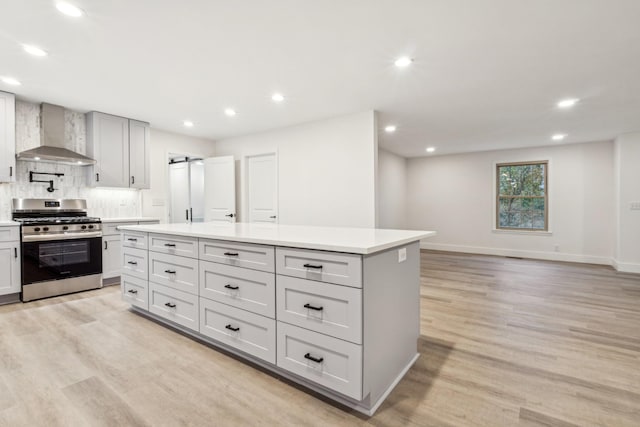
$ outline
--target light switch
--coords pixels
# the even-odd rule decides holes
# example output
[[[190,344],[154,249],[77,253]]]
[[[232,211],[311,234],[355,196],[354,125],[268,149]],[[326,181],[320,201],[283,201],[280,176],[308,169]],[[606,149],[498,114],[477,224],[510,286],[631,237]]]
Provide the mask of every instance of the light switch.
[[[640,201],[632,201],[634,202],[630,202],[630,210],[640,210]]]
[[[400,263],[406,261],[407,257],[407,249],[405,248],[403,248],[398,250],[398,262]]]

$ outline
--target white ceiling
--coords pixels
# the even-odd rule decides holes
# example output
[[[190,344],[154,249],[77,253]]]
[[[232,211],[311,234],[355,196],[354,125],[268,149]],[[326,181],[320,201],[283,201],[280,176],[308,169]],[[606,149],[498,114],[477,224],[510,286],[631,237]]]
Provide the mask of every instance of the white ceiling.
[[[216,140],[375,108],[380,114],[380,126],[397,123],[398,129],[392,136],[380,131],[380,145],[403,156],[422,156],[426,146],[437,146],[436,154],[552,144],[550,136],[558,132],[570,134],[563,143],[610,139],[622,133],[640,130],[640,0],[201,0],[69,0],[86,11],[86,17],[75,19],[59,14],[53,0],[0,0],[0,76],[13,76],[24,83],[16,88],[0,82],[0,89],[14,92],[25,99],[55,103],[80,111],[98,110],[148,121],[158,128]],[[20,43],[33,43],[50,52],[47,58],[34,58],[23,51]],[[577,97],[583,101],[569,112],[555,109],[555,102],[564,97]],[[394,68],[393,61],[401,55],[409,55],[416,61],[407,69]],[[269,99],[276,90],[286,96],[285,102],[277,106]],[[239,114],[231,119],[222,113],[227,106],[235,108]],[[191,130],[181,126],[185,118],[196,122]]]

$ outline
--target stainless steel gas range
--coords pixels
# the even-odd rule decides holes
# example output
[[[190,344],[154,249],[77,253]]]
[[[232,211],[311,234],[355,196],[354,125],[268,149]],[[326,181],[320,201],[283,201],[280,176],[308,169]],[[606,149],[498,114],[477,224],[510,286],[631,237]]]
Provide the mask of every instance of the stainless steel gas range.
[[[102,284],[102,251],[101,246],[102,230],[100,218],[87,217],[86,199],[13,199],[12,210],[12,219],[21,223],[22,279],[22,302],[86,290],[100,288]]]

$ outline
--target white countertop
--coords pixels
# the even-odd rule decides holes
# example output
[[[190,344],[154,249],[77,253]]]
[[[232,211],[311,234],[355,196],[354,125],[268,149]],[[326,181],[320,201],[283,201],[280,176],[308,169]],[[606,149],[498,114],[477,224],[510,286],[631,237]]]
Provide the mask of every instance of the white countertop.
[[[393,247],[416,241],[436,235],[436,231],[402,230],[359,228],[325,227],[246,223],[233,223],[223,224],[211,222],[207,223],[139,225],[121,226],[121,230],[139,231],[193,237],[262,244],[342,252],[362,254],[372,254]]]
[[[108,223],[129,222],[142,222],[159,221],[159,218],[143,217],[122,217],[120,218],[101,218],[102,223]]]
[[[3,220],[5,221],[0,221],[0,227],[6,227],[15,226],[19,226],[20,224],[21,223],[9,220]]]

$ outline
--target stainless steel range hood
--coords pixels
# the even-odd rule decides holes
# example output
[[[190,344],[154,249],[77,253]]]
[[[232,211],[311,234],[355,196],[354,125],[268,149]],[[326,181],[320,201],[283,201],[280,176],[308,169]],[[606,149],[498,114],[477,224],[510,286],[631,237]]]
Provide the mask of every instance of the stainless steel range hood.
[[[75,152],[64,147],[64,129],[65,125],[64,116],[64,108],[56,105],[44,103],[41,106],[41,125],[40,146],[35,148],[18,153],[17,160],[25,160],[62,163],[82,166],[86,166],[96,164],[95,160],[81,154]]]

